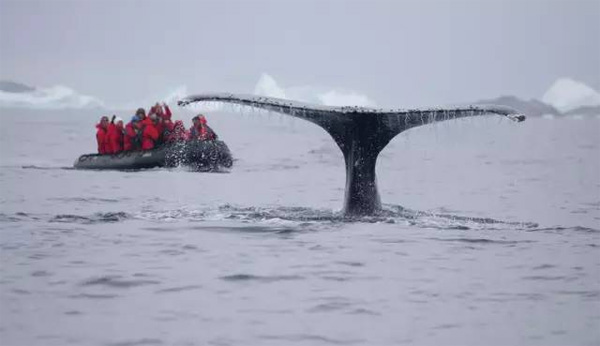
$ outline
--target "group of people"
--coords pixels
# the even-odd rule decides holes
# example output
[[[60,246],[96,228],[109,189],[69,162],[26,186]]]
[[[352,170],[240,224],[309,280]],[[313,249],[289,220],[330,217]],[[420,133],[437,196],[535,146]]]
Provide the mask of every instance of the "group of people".
[[[122,119],[114,115],[110,119],[106,116],[101,117],[100,123],[96,125],[97,131],[96,136],[99,154],[116,154],[124,151],[141,150],[149,150],[166,143],[178,142],[190,140],[199,140],[204,141],[217,139],[217,135],[207,124],[205,116],[201,114],[196,115],[192,120],[193,124],[190,129],[186,130],[181,120],[171,121],[172,113],[167,105],[156,103],[147,114],[143,108],[139,108],[126,126]]]

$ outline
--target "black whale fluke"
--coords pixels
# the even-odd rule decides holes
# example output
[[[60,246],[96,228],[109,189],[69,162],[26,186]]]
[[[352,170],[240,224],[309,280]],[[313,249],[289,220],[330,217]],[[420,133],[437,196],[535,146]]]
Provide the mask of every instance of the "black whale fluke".
[[[375,170],[377,158],[382,149],[398,134],[410,128],[440,121],[466,117],[493,114],[505,116],[514,121],[521,122],[526,117],[508,106],[482,105],[451,108],[442,108],[403,110],[389,110],[360,107],[340,107],[322,106],[287,100],[261,96],[224,93],[213,93],[189,96],[178,102],[181,107],[192,103],[206,101],[213,101],[230,103],[264,109],[289,115],[309,121],[322,127],[330,134],[343,153],[346,167],[346,184],[343,214],[350,216],[373,215],[381,209],[381,203],[376,183],[376,174]]]

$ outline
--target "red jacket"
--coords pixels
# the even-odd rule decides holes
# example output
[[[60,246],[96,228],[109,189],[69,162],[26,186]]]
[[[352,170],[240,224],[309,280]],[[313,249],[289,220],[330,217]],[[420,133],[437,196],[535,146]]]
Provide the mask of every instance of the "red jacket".
[[[179,120],[175,122],[175,123],[172,127],[165,139],[168,142],[173,142],[184,141],[188,140],[189,136],[189,133],[185,128],[182,121]]]
[[[172,114],[170,109],[166,104],[164,107],[165,112],[164,110],[164,113],[163,118],[166,119],[170,120],[172,116]]]
[[[156,142],[159,136],[159,134],[155,127],[153,123],[148,123],[143,125],[142,142],[142,150],[148,150],[154,148]]]
[[[156,130],[159,135],[159,140],[164,140],[163,135],[164,137],[164,132],[166,128],[166,124],[164,123],[162,119],[160,119],[154,126]]]
[[[96,136],[98,148],[98,153],[101,154],[105,154],[109,153],[108,143],[107,136],[107,131],[99,124],[96,125],[97,131]]]
[[[191,125],[193,126],[190,129],[190,139],[197,139],[202,141],[211,140],[216,140],[217,138],[216,134],[214,132],[209,126],[205,124],[202,124],[198,126]]]
[[[154,123],[150,117],[148,115],[147,117],[140,121],[142,125],[154,125]]]
[[[109,153],[114,154],[121,152],[123,149],[123,140],[124,142],[123,127],[119,128],[114,124],[109,124],[107,133],[108,151]]]
[[[170,120],[172,116],[172,113],[170,109],[167,105],[163,106],[161,105],[157,105],[159,106],[152,106],[149,111],[148,116],[151,114],[156,114],[161,118]]]
[[[137,133],[133,123],[128,123],[125,128],[124,141],[124,150],[127,151],[141,149],[136,147],[135,142],[136,137]]]

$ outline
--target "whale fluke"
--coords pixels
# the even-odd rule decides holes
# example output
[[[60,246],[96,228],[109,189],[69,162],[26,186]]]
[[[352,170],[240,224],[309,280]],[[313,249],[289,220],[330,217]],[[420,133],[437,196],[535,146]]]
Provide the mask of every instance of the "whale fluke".
[[[525,120],[525,116],[510,107],[491,105],[483,105],[459,107],[403,110],[379,109],[363,107],[341,107],[323,106],[288,100],[259,96],[224,93],[211,93],[188,96],[177,103],[182,107],[192,103],[216,101],[241,105],[264,109],[285,114],[309,121],[318,125],[329,133],[343,153],[346,167],[346,186],[343,212],[348,216],[376,214],[381,208],[381,203],[377,188],[375,167],[378,155],[395,136],[410,128],[440,121],[491,114],[505,116],[513,121],[520,122]]]

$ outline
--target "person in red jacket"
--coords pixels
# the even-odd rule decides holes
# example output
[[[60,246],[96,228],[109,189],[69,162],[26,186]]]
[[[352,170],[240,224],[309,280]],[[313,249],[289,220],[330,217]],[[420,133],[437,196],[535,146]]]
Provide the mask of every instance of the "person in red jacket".
[[[149,150],[154,148],[157,140],[158,140],[159,134],[154,124],[157,122],[157,115],[153,114],[145,120],[151,120],[149,121],[143,121],[139,122],[138,128],[141,130],[142,134],[142,147],[141,145],[142,150]]]
[[[135,116],[136,116],[142,121],[146,120],[148,117],[146,115],[144,108],[138,108],[136,111]]]
[[[167,104],[163,102],[163,104],[162,105],[156,104],[155,107],[157,107],[158,113],[159,116],[166,120],[171,120],[172,114],[170,109]]]
[[[164,143],[165,136],[165,132],[168,131],[170,124],[167,123],[164,118],[159,115],[161,114],[155,113],[155,115],[153,115],[153,124],[159,136],[156,142],[154,143],[157,145]]]
[[[109,151],[108,146],[107,133],[109,120],[107,116],[102,116],[100,122],[96,125],[97,131],[96,136],[98,148],[98,154],[107,154]]]
[[[156,119],[152,121],[160,137],[155,142],[156,146],[163,144],[166,140],[168,133],[172,130],[173,126],[171,119],[172,114],[168,106],[164,102],[162,105],[157,102],[154,106],[150,107],[148,118],[153,117],[151,116],[156,115]],[[151,120],[146,120],[147,125]]]
[[[174,129],[174,124],[170,119],[164,118],[160,118],[159,122],[160,126],[157,129],[159,133],[159,143],[161,144],[169,141],[169,137],[170,137]]]
[[[108,127],[107,135],[109,154],[116,154],[123,151],[124,133],[123,123],[122,119],[117,117]]]
[[[155,105],[150,108],[148,115],[149,117],[151,114],[155,114],[160,118],[167,119],[171,119],[172,114],[167,104],[163,102],[162,105],[157,102]]]
[[[185,141],[187,140],[189,136],[189,132],[185,129],[183,122],[181,120],[177,120],[174,124],[172,129],[165,138],[166,142],[180,142]]]
[[[141,149],[141,133],[138,137],[139,130],[137,125],[140,121],[137,115],[134,115],[131,120],[126,126],[124,132],[124,151],[138,150]]]
[[[215,140],[218,138],[216,134],[207,124],[206,118],[201,114],[200,114],[192,118],[193,124],[190,130],[190,139],[195,139],[203,141],[210,140]]]

